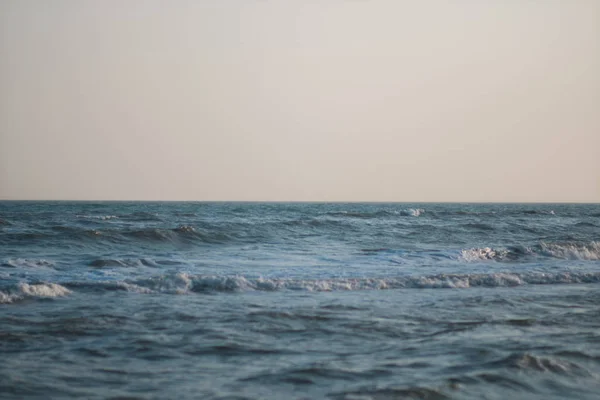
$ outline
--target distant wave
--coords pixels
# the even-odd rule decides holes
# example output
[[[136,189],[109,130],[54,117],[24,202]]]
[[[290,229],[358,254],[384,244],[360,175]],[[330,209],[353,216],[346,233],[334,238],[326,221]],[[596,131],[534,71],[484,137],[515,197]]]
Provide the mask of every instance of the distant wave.
[[[148,241],[167,242],[175,242],[196,241],[213,244],[225,243],[234,239],[229,234],[219,231],[205,231],[197,230],[193,226],[183,225],[173,229],[155,228],[147,228],[139,230],[118,232],[120,234],[125,237]]]
[[[230,241],[234,238],[225,231],[217,229],[209,230],[197,230],[194,226],[184,225],[174,228],[156,228],[152,227],[136,229],[90,229],[74,226],[56,225],[42,232],[38,231],[20,232],[3,234],[0,238],[0,243],[18,243],[27,242],[29,245],[32,241],[41,240],[47,241],[55,239],[59,240],[86,241],[101,241],[105,240],[113,243],[123,241],[133,240],[151,242],[179,243],[196,241],[204,243],[217,244]]]
[[[341,211],[329,212],[323,215],[336,217],[353,218],[359,218],[366,219],[383,217],[402,216],[409,216],[418,217],[426,211],[420,207],[416,209],[406,209],[397,211],[393,210],[380,210],[372,212],[363,212]]]
[[[15,268],[46,268],[54,266],[53,262],[43,259],[32,259],[16,258],[8,259],[1,262],[0,266],[4,267]]]
[[[506,210],[482,211],[474,210],[426,210],[423,208],[406,208],[408,209],[394,210],[387,209],[368,212],[346,211],[334,211],[328,212],[324,215],[337,217],[358,218],[381,218],[399,216],[407,216],[418,217],[424,214],[428,214],[435,218],[454,217],[479,217],[499,218],[507,216],[517,217],[520,216],[526,217],[539,216],[556,216],[555,210],[544,210],[528,209],[514,210],[510,209]]]
[[[127,221],[145,222],[156,221],[162,221],[162,218],[157,213],[143,212],[135,212],[128,214],[122,214],[116,215],[121,219]]]
[[[181,264],[181,262],[170,260],[156,260],[148,258],[119,259],[117,258],[112,259],[110,258],[101,258],[92,260],[88,265],[92,267],[100,268],[111,267],[137,267],[141,266],[152,267],[158,267],[166,265],[176,265]]]
[[[482,217],[499,218],[507,216],[520,216],[529,217],[538,215],[541,216],[555,216],[556,214],[554,210],[537,210],[533,209],[515,210],[510,209],[508,210],[480,211],[474,210],[457,210],[431,211],[432,215],[439,217],[452,216],[465,216]]]
[[[101,220],[107,220],[118,219],[119,217],[115,215],[78,215],[75,217],[84,219]]]
[[[568,260],[580,260],[595,261],[600,260],[600,241],[594,241],[587,244],[569,243],[543,243],[530,247],[514,247],[494,249],[489,247],[481,248],[466,249],[461,251],[461,258],[467,261],[480,261],[485,260],[508,261],[515,261],[531,257],[544,257]]]
[[[547,211],[545,210],[521,210],[523,211],[516,212],[516,214],[533,215],[555,215],[555,212],[552,210]]]
[[[71,291],[63,286],[55,283],[38,283],[36,284],[20,283],[12,287],[0,289],[0,304],[12,303],[29,298],[50,298],[64,296],[70,293]]]
[[[400,213],[400,215],[411,216],[417,217],[426,211],[424,209],[418,208],[419,209],[414,209],[402,210]]]
[[[480,223],[469,223],[467,224],[461,225],[462,228],[465,228],[469,230],[486,231],[492,231],[496,229],[492,226],[488,224]]]

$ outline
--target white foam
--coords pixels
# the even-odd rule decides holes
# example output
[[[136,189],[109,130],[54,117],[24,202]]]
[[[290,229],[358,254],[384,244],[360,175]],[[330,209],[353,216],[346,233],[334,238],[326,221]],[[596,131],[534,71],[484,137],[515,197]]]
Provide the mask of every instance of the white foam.
[[[321,279],[271,278],[249,278],[237,275],[231,276],[221,275],[199,275],[195,276],[184,273],[171,274],[133,281],[99,281],[78,283],[74,282],[68,284],[82,289],[119,290],[141,294],[165,293],[170,294],[186,294],[202,292],[237,292],[260,291],[281,291],[286,290],[316,292],[375,290],[402,289],[466,289],[476,287],[510,287],[528,285],[600,283],[600,272],[562,272],[560,273],[504,273],[482,274],[441,274],[425,276],[407,276],[380,278],[343,278]],[[71,291],[63,286],[53,283],[28,284],[22,283],[0,292],[0,304],[10,303],[27,298],[49,298],[69,295]]]
[[[129,287],[125,290],[143,293],[152,292],[182,294],[192,292],[232,292],[294,290],[318,292],[367,290],[440,288],[453,289],[464,289],[474,287],[509,287],[534,284],[600,283],[600,272],[584,272],[574,273],[564,272],[551,274],[543,273],[504,273],[482,274],[442,274],[426,276],[409,276],[382,278],[309,279],[279,278],[248,278],[241,276],[230,276],[204,275],[194,276],[183,274],[167,275],[128,283]]]
[[[129,283],[135,285],[131,287],[143,288],[148,289],[153,292],[158,292],[179,294],[183,294],[189,292],[192,286],[192,279],[185,273],[175,273],[177,274],[166,275],[155,277]]]
[[[600,242],[595,241],[586,245],[566,244],[554,244],[540,243],[540,252],[541,254],[555,258],[574,260],[600,260]]]
[[[564,243],[541,243],[532,247],[516,249],[496,249],[488,247],[482,248],[475,248],[462,250],[460,256],[461,259],[469,262],[473,262],[485,260],[501,260],[510,259],[515,260],[525,256],[537,256],[554,258],[566,260],[578,260],[595,261],[600,260],[600,242],[596,241],[586,244]]]
[[[64,287],[58,284],[52,283],[30,284],[24,283],[19,284],[19,288],[22,293],[27,296],[38,297],[55,297],[64,296],[70,293],[71,291]]]
[[[412,209],[402,210],[400,213],[400,215],[407,216],[412,216],[417,217],[426,211],[423,209],[419,208],[417,209]]]
[[[72,292],[70,290],[56,283],[41,283],[37,284],[19,283],[17,286],[4,291],[0,291],[0,304],[10,303],[30,297],[37,298],[51,298],[65,296]]]
[[[0,291],[0,304],[6,304],[11,303],[15,300],[13,295],[11,295],[2,291]]]
[[[173,229],[177,232],[184,233],[195,233],[196,231],[194,227],[189,225],[182,225],[175,229]]]
[[[410,209],[411,215],[417,217],[421,215],[421,214],[425,212],[425,210],[423,209]]]
[[[114,286],[114,288],[127,291],[129,292],[145,294],[154,293],[156,292],[152,290],[151,289],[127,282],[120,281],[118,282],[113,282],[108,284]]]
[[[118,219],[118,216],[112,215],[103,215],[105,216],[99,215],[77,215],[77,217],[81,218],[92,219],[101,220],[105,220]]]
[[[506,255],[507,251],[505,250],[498,250],[488,247],[483,248],[478,248],[466,249],[461,251],[461,258],[467,261],[473,262],[471,261],[490,260],[500,258]]]

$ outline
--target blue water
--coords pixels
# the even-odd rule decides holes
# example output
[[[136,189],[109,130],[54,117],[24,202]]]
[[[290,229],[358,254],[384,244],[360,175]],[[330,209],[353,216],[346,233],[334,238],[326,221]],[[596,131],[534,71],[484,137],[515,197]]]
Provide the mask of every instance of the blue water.
[[[548,204],[372,204],[133,202],[4,202],[0,203],[0,398],[261,399],[597,399],[600,392],[600,205]]]

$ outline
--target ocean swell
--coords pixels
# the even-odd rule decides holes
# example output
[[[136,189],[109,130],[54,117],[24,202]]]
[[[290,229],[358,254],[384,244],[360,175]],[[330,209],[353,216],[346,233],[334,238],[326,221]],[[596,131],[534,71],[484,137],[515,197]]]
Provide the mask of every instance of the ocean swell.
[[[333,217],[366,219],[386,217],[401,216],[407,216],[418,217],[426,211],[421,208],[409,208],[411,209],[395,210],[381,210],[370,212],[341,211],[328,212],[325,215]]]
[[[0,266],[4,267],[13,268],[52,268],[55,264],[53,262],[43,259],[31,259],[15,258],[13,259],[9,259],[2,262]]]

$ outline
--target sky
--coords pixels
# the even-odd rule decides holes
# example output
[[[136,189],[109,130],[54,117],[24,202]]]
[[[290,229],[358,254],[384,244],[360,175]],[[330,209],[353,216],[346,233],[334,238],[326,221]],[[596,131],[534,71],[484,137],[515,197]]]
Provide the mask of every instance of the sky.
[[[145,200],[510,202],[600,202],[600,1],[594,0],[187,0],[0,0],[0,199]]]

